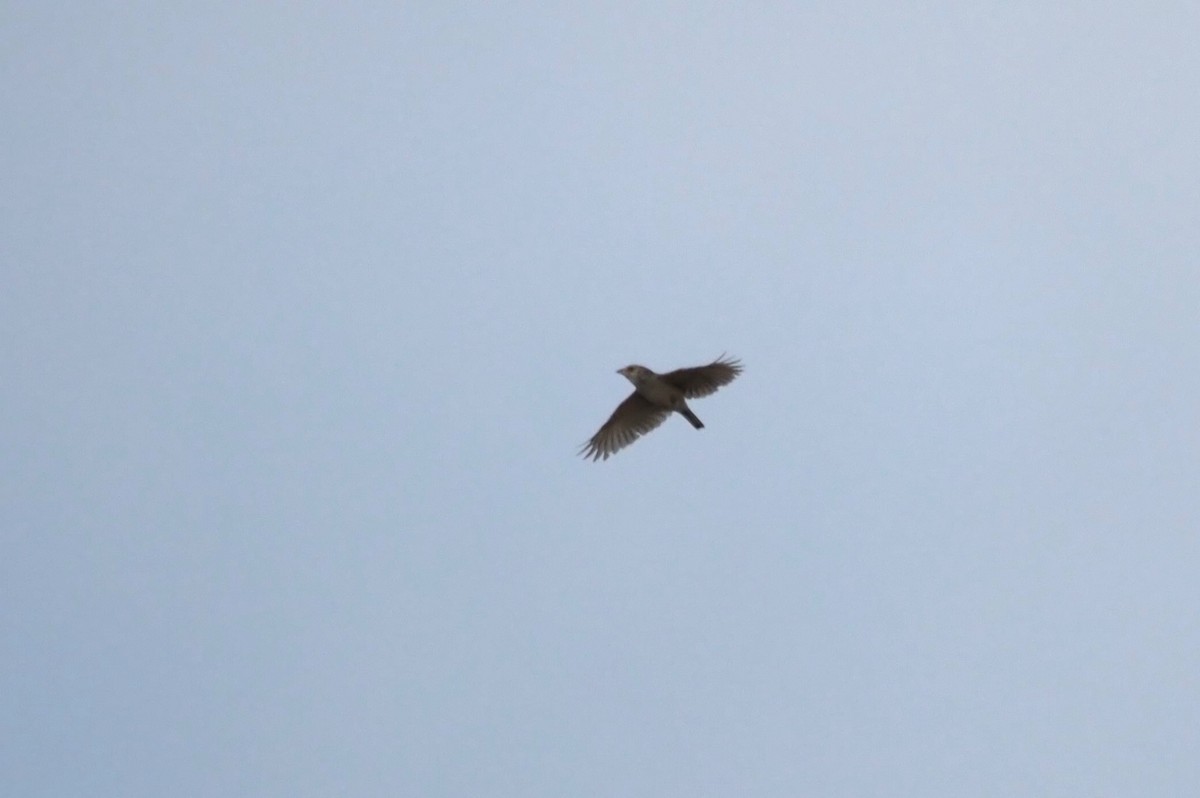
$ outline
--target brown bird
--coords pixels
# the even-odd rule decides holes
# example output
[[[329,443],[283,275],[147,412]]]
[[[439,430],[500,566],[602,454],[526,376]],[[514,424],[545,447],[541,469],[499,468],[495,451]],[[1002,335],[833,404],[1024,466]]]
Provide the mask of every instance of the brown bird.
[[[707,365],[680,369],[660,375],[641,365],[630,365],[616,371],[635,385],[635,391],[619,405],[611,416],[579,451],[585,459],[604,460],[661,424],[674,412],[678,412],[698,430],[705,426],[689,408],[685,400],[707,396],[733,381],[743,370],[740,360],[722,357]]]

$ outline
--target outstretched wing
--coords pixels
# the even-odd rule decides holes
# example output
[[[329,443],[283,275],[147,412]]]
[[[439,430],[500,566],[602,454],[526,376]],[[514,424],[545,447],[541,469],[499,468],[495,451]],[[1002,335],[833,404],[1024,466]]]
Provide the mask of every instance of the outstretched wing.
[[[716,392],[719,388],[732,382],[743,370],[740,360],[723,356],[712,363],[707,365],[676,370],[662,375],[663,379],[679,388],[687,399],[703,397]]]
[[[635,391],[620,404],[609,418],[588,442],[584,444],[580,451],[584,458],[589,458],[593,460],[605,459],[663,423],[672,410],[656,406]]]

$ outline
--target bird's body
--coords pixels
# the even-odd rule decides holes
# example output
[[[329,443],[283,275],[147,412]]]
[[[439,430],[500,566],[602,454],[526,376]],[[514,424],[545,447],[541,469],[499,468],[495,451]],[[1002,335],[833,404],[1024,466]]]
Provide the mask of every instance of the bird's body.
[[[638,365],[630,365],[618,371],[633,383],[636,392],[655,406],[665,408],[681,414],[698,430],[705,426],[687,406],[683,391],[678,387],[646,367]]]
[[[686,399],[707,396],[733,380],[741,373],[742,367],[739,360],[720,358],[709,365],[680,369],[660,375],[641,365],[629,365],[617,371],[624,376],[634,385],[635,391],[622,402],[603,426],[581,449],[582,456],[593,460],[606,459],[617,451],[658,426],[673,412],[678,412],[698,430],[705,426],[687,404]]]

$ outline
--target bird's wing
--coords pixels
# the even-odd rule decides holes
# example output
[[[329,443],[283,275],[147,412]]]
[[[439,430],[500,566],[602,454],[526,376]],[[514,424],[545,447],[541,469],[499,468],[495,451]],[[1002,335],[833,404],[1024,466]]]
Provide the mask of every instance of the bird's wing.
[[[722,357],[707,365],[680,369],[661,375],[664,380],[679,388],[687,399],[703,397],[716,392],[719,388],[732,382],[743,370],[740,360]]]
[[[584,458],[589,458],[593,460],[605,459],[663,423],[670,414],[671,410],[654,405],[635,391],[620,404],[609,418],[588,442],[584,444],[580,451]]]

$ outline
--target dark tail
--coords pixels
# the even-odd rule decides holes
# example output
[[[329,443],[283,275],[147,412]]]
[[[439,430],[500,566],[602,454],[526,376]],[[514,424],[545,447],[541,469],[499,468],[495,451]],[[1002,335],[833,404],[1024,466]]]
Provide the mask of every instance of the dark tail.
[[[700,419],[685,405],[678,409],[678,412],[686,418],[691,423],[694,428],[699,429],[705,428]]]

